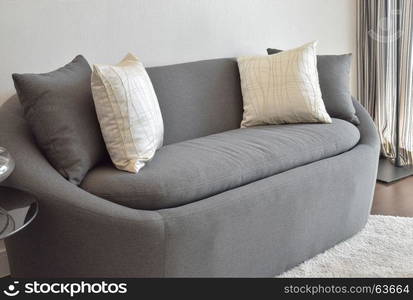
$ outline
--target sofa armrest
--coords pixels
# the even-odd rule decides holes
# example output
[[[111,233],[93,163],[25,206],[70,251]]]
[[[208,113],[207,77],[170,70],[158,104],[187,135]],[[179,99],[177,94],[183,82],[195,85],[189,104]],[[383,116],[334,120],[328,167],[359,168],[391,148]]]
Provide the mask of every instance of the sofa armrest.
[[[94,214],[99,214],[107,216],[115,215],[120,218],[136,220],[136,217],[142,217],[152,219],[158,219],[160,215],[155,212],[150,212],[146,211],[142,215],[142,211],[130,209],[95,196],[87,192],[63,178],[49,163],[35,144],[33,137],[24,119],[13,104],[16,103],[7,103],[2,108],[0,114],[0,145],[8,149],[16,163],[15,170],[3,185],[29,192],[38,198],[41,204],[49,204],[66,206],[71,209],[84,210]]]
[[[360,121],[358,128],[360,132],[360,140],[359,145],[368,145],[375,148],[378,152],[380,148],[380,141],[377,128],[367,110],[353,97],[353,103],[358,117]]]
[[[10,260],[12,275],[19,276],[47,277],[68,274],[72,276],[122,276],[127,268],[134,268],[125,273],[135,276],[151,274],[151,270],[157,270],[156,276],[161,276],[158,271],[163,269],[164,224],[161,215],[155,211],[146,211],[133,209],[119,205],[93,195],[64,179],[48,162],[37,147],[28,126],[23,117],[20,104],[13,98],[0,108],[0,145],[7,148],[16,161],[15,170],[3,185],[29,192],[38,199],[40,208],[38,217],[27,229],[6,241],[7,251],[13,251]],[[33,250],[36,261],[24,254],[23,245]],[[53,273],[46,267],[49,263],[54,263]],[[134,257],[132,262],[129,257]]]

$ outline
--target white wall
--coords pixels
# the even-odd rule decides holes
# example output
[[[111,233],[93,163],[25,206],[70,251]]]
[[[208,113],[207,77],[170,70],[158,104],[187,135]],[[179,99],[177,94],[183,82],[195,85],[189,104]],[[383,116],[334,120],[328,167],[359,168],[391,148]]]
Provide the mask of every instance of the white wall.
[[[47,72],[64,64],[81,52],[92,63],[115,63],[130,51],[140,56],[147,66],[167,64],[219,57],[228,57],[253,54],[264,54],[267,47],[291,48],[312,40],[319,40],[319,52],[326,54],[355,52],[356,0],[0,0],[0,104],[12,94],[14,90],[10,75],[14,72]]]

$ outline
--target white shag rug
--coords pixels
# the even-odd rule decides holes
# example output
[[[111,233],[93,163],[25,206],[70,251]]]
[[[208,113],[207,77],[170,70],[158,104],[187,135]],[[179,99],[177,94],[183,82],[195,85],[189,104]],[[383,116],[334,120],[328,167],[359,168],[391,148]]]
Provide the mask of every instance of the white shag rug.
[[[306,278],[319,277],[413,277],[413,218],[385,216],[375,216],[371,215],[366,226],[360,233],[294,268],[280,275],[279,277],[302,277]]]

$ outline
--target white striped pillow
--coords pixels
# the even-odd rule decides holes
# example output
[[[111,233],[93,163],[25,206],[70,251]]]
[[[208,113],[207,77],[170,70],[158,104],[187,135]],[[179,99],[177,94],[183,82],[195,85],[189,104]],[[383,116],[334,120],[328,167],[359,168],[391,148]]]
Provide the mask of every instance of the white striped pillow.
[[[149,77],[143,65],[136,56],[129,54],[117,65],[94,65],[91,83],[94,102],[103,137],[110,156],[114,164],[118,169],[136,173],[155,155],[155,151],[162,146],[164,129],[162,116],[156,95]]]
[[[310,123],[314,122],[331,123],[331,119],[326,111],[322,97],[320,88],[317,68],[316,47],[317,42],[313,42],[298,48],[268,56],[239,57],[238,59],[244,107],[244,113],[241,127],[246,127],[269,124],[298,123]]]

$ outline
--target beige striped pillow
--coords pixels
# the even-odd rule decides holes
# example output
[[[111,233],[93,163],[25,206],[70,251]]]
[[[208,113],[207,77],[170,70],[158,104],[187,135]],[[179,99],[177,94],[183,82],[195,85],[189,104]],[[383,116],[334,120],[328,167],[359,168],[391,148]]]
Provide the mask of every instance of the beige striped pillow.
[[[311,123],[316,122],[331,123],[331,119],[325,108],[320,89],[317,67],[316,48],[317,42],[313,42],[295,49],[268,56],[239,57],[238,62],[244,106],[244,112],[241,127],[246,127],[269,124],[298,123]]]
[[[162,146],[164,129],[162,116],[156,95],[149,77],[143,65],[136,56],[129,54],[117,65],[94,65],[91,84],[94,102],[103,137],[110,156],[115,166],[119,169],[136,173],[155,155],[155,151]]]

